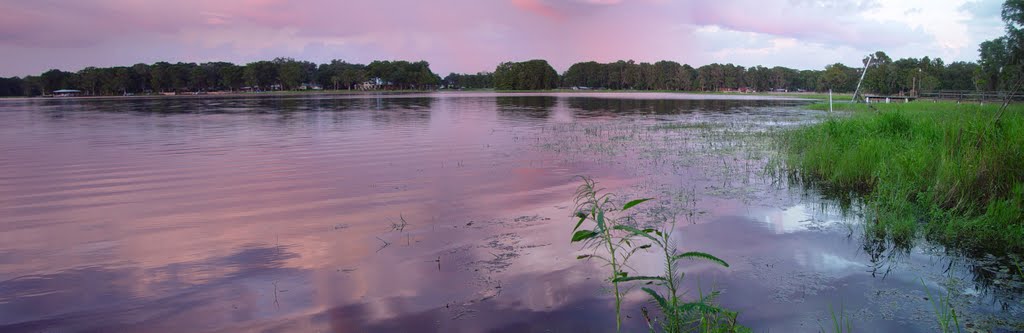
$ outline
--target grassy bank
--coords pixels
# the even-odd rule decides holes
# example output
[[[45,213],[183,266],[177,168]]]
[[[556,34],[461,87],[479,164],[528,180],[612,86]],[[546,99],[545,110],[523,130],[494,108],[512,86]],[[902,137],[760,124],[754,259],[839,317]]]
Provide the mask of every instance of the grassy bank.
[[[903,104],[876,104],[877,112],[862,105],[845,105],[840,108],[866,111],[833,115],[820,123],[788,131],[781,136],[785,163],[794,178],[840,191],[853,192],[864,196],[868,208],[867,229],[905,245],[920,234],[957,248],[994,253],[1024,253],[1024,119],[1024,106],[1014,105],[997,117],[999,105],[975,105],[925,102]]]

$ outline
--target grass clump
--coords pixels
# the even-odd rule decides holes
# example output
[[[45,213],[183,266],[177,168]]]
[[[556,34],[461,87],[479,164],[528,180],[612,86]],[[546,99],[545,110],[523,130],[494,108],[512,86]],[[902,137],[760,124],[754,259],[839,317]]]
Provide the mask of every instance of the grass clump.
[[[928,299],[931,304],[936,315],[936,322],[939,328],[942,333],[961,333],[962,331],[956,311],[952,306],[949,295],[936,294],[933,298],[933,296],[922,278],[921,282],[924,287]]]
[[[820,332],[825,333],[825,332],[838,333],[849,333],[853,332],[852,325],[852,320],[845,312],[841,304],[838,314],[837,313],[831,304],[829,304],[829,308],[831,323],[830,331],[826,331],[824,327],[821,328]]]
[[[781,135],[785,165],[793,179],[820,185],[833,190],[852,192],[863,196],[868,209],[868,222],[866,228],[899,242],[910,242],[922,229],[926,236],[959,248],[983,251],[996,254],[1024,253],[1024,113],[1024,106],[1012,105],[1001,113],[998,105],[975,105],[947,103],[915,102],[904,104],[875,104],[876,111],[831,116],[823,122],[791,130]]]
[[[737,324],[737,313],[722,308],[714,304],[718,291],[705,295],[701,291],[696,300],[684,302],[679,288],[685,274],[678,268],[678,262],[684,260],[701,260],[728,267],[728,263],[708,253],[692,251],[681,253],[671,239],[675,224],[674,220],[662,229],[648,228],[640,229],[631,217],[621,214],[651,199],[639,199],[628,202],[620,208],[611,203],[612,195],[597,187],[596,181],[583,177],[583,184],[578,187],[575,196],[577,221],[573,229],[572,242],[580,242],[593,250],[592,254],[579,255],[576,259],[598,260],[604,262],[611,269],[607,280],[612,284],[615,295],[616,331],[620,330],[622,322],[621,307],[623,297],[628,290],[622,285],[628,283],[645,283],[641,290],[648,295],[662,313],[662,317],[652,319],[644,308],[644,317],[651,332],[659,331],[666,332],[750,332],[747,328]],[[636,253],[650,249],[655,251],[664,258],[665,270],[661,275],[631,275],[629,261]]]

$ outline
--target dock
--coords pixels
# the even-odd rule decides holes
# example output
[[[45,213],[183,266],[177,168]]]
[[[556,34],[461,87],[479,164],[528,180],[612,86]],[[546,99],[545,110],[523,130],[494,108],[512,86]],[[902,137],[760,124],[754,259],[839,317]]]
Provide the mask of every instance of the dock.
[[[919,97],[913,96],[906,96],[892,95],[888,96],[884,95],[863,95],[864,100],[866,104],[877,103],[883,103],[888,104],[894,102],[900,102],[905,103],[916,100]]]

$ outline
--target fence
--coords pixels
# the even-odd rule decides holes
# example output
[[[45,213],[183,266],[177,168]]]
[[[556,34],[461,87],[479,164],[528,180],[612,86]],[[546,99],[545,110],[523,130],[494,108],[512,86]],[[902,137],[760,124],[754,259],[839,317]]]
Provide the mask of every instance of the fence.
[[[920,98],[925,99],[944,100],[967,101],[973,101],[984,102],[989,101],[993,102],[1005,100],[1009,96],[1011,101],[1024,101],[1024,93],[1016,93],[1011,96],[1009,92],[1003,91],[968,91],[946,90],[937,90],[929,92],[921,92]]]

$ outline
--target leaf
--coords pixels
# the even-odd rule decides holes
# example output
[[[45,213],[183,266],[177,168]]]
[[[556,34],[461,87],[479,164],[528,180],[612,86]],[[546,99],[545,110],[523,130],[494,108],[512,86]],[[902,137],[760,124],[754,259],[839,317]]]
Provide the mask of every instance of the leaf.
[[[604,213],[604,210],[600,209],[598,209],[597,217],[596,222],[598,226],[598,230],[604,230],[606,229]]]
[[[703,296],[700,300],[700,302],[707,303],[713,302],[720,295],[721,291],[715,290],[708,294],[709,295]]]
[[[644,199],[639,199],[633,200],[627,203],[623,206],[622,211],[628,210],[628,209],[646,201],[654,199],[652,198],[642,198]]]
[[[616,282],[637,281],[637,280],[644,281],[666,281],[664,277],[656,276],[633,276],[631,277],[626,277],[616,278],[611,282]]]
[[[597,233],[591,230],[579,230],[581,231],[577,231],[573,234],[571,242],[576,242],[592,238],[598,235]]]
[[[686,252],[673,257],[673,260],[676,260],[684,258],[695,259],[701,259],[713,262],[721,265],[725,267],[729,267],[729,264],[723,260],[712,255],[707,253],[701,252]]]
[[[628,254],[627,257],[631,256],[637,252],[637,251],[651,248],[652,245],[650,244],[645,244],[640,246],[632,248]]]
[[[719,307],[712,306],[702,302],[695,302],[693,303],[686,303],[679,306],[678,309],[681,312],[687,312],[696,310],[702,313],[717,313],[723,311]]]
[[[586,215],[580,214],[584,216],[581,216],[578,222],[573,229],[573,232],[576,232],[577,230],[582,224],[585,220],[586,219]]]
[[[580,260],[586,259],[587,260],[594,259],[598,259],[602,260],[606,262],[610,261],[606,258],[602,256],[594,254],[589,254],[587,255],[581,255],[577,256],[577,259]]]
[[[612,228],[618,230],[624,230],[638,236],[645,237],[661,245],[660,241],[649,234],[642,231],[634,227],[626,225],[617,225]]]
[[[661,308],[663,312],[667,313],[669,309],[667,302],[664,297],[663,297],[656,292],[649,288],[643,287],[642,290],[650,295],[658,303]]]

